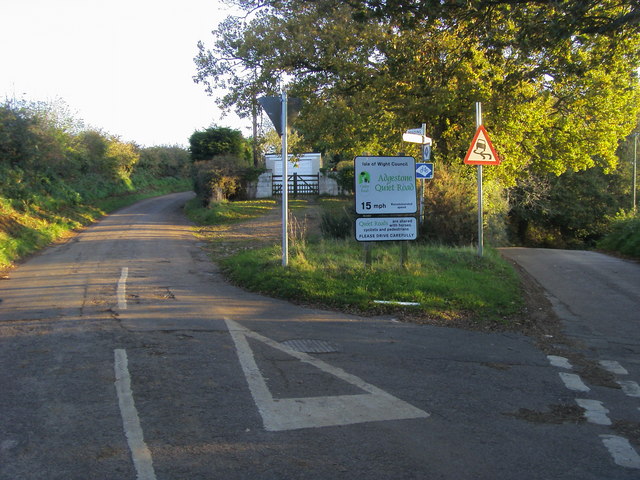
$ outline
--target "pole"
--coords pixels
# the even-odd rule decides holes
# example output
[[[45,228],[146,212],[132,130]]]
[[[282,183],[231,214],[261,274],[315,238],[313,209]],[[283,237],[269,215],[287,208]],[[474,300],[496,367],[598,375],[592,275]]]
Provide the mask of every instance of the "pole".
[[[636,199],[637,201],[637,149],[638,137],[639,133],[635,133],[634,146],[634,151],[633,174],[633,179],[632,183],[633,195],[633,211],[636,212],[637,210],[637,204]]]
[[[285,89],[283,87],[282,94],[282,163],[283,167],[282,200],[282,267],[288,267],[288,164],[287,123],[287,94]]]
[[[482,169],[482,165],[477,165],[478,207],[478,256],[483,257],[483,202]],[[482,125],[482,108],[480,102],[475,102],[476,114],[476,130]]]
[[[424,187],[425,179],[421,177],[420,200],[420,209],[419,213],[420,217],[419,222],[421,226],[424,222]],[[427,162],[427,157],[426,153],[427,145],[423,143],[422,148],[422,162]],[[422,125],[422,137],[426,136],[426,125],[424,122]]]

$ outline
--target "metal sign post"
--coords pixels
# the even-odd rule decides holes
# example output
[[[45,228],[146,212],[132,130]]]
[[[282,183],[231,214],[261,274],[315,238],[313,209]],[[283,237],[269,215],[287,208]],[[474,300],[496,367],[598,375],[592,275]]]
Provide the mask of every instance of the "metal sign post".
[[[425,163],[430,160],[432,139],[426,136],[426,125],[424,122],[420,128],[406,130],[408,131],[403,134],[403,140],[407,142],[421,144],[422,159],[420,164],[416,165],[416,177],[421,179],[419,194],[420,196],[419,221],[421,225],[424,220],[424,179],[433,179],[433,164]]]
[[[287,129],[287,95],[286,90],[283,89],[282,94],[282,158],[283,172],[282,195],[282,267],[288,267],[288,148]]]
[[[482,171],[483,165],[499,165],[502,161],[493,146],[488,134],[482,123],[482,108],[480,102],[476,102],[476,132],[469,148],[463,162],[464,164],[477,166],[477,177],[478,193],[477,197],[478,209],[478,256],[483,257],[483,200]]]
[[[483,188],[482,181],[483,167],[481,163],[477,165],[478,205],[478,256],[483,257]],[[481,102],[475,102],[476,112],[476,128],[478,129],[482,124],[482,111]]]
[[[282,265],[286,267],[288,264],[288,158],[287,129],[289,121],[293,121],[300,111],[302,104],[302,99],[293,97],[289,99],[283,87],[281,97],[273,96],[260,97],[258,101],[269,117],[282,141],[282,161],[283,165],[282,200]]]

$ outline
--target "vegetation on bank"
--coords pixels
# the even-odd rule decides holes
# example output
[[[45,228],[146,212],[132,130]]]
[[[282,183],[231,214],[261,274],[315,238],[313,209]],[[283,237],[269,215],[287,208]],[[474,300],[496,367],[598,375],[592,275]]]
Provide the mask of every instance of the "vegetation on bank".
[[[179,147],[156,147],[144,148],[94,129],[87,129],[69,114],[62,103],[53,104],[6,101],[0,108],[0,268],[6,268],[13,262],[69,234],[73,230],[93,222],[105,213],[150,196],[192,189],[189,177],[189,152]]]
[[[619,253],[623,255],[640,259],[640,216],[629,214],[620,214],[610,221],[609,232],[598,244],[598,247],[608,251]]]

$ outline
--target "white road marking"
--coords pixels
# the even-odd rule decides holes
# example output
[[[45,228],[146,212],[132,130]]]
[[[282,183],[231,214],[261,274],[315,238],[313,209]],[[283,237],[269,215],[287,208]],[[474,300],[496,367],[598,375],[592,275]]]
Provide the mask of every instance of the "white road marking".
[[[126,291],[126,284],[128,276],[128,267],[123,267],[121,271],[121,275],[119,280],[117,284],[117,301],[119,310],[127,310]]]
[[[144,440],[143,434],[138,414],[135,405],[131,388],[131,380],[128,368],[128,361],[126,351],[122,349],[114,349],[115,362],[114,367],[116,380],[115,383],[125,433],[132,457],[138,480],[156,480],[155,472],[153,468],[151,454]]]
[[[573,391],[577,391],[584,392],[590,391],[589,387],[585,385],[579,375],[570,373],[563,372],[559,372],[559,376],[567,388]]]
[[[262,417],[264,426],[267,431],[280,431],[307,428],[346,425],[365,422],[422,418],[427,418],[429,414],[346,372],[339,368],[332,366],[305,353],[297,351],[252,331],[229,319],[225,319],[228,328],[237,350],[239,360],[247,381],[255,403]],[[274,399],[258,367],[246,337],[253,338],[357,387],[368,393],[351,395],[279,399]]]
[[[419,302],[415,302],[395,301],[375,300],[372,302],[379,304],[386,304],[402,306],[419,306],[420,304]]]
[[[640,457],[626,438],[613,435],[600,435],[602,441],[613,457],[615,463],[621,466],[629,468],[640,469]]]
[[[637,382],[633,381],[616,381],[621,387],[624,393],[628,396],[633,397],[640,398],[640,386]]]
[[[575,399],[576,403],[581,407],[585,409],[584,415],[588,422],[600,425],[611,425],[612,423],[606,414],[610,411],[605,407],[601,401],[586,399]]]
[[[619,362],[612,360],[601,360],[599,363],[603,368],[611,373],[622,375],[626,375],[629,373],[625,368],[621,366]]]
[[[551,355],[547,355],[547,357],[551,365],[555,367],[567,369],[571,370],[573,368],[571,364],[567,358],[560,356]]]

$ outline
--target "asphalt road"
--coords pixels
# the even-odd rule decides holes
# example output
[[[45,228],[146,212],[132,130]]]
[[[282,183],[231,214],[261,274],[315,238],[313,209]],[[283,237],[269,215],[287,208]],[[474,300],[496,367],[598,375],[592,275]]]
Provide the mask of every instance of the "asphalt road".
[[[557,358],[549,359],[530,338],[514,333],[485,333],[399,323],[392,318],[364,318],[304,308],[248,293],[226,283],[201,249],[180,209],[190,194],[176,194],[145,201],[111,215],[67,243],[50,248],[16,268],[0,287],[0,479],[356,479],[638,479],[640,467],[615,422],[640,422],[639,399],[614,388],[585,384],[589,391],[571,390],[578,384],[566,381],[572,371]],[[587,422],[577,400],[602,400],[612,424]],[[605,359],[622,361],[629,382],[640,379],[637,357],[630,355]]]

